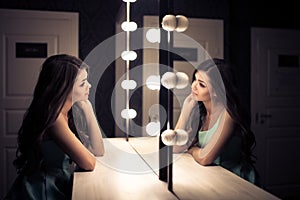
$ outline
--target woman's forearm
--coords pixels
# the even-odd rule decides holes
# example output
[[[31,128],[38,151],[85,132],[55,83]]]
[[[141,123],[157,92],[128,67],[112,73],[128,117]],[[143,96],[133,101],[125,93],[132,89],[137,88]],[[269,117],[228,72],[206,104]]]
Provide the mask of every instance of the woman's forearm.
[[[91,113],[87,119],[87,123],[91,148],[90,150],[97,156],[102,156],[104,153],[104,147],[101,130],[100,129],[98,123],[98,122],[94,113]]]
[[[179,117],[178,121],[175,127],[175,131],[176,129],[180,129],[187,130],[187,126],[189,118],[187,117],[186,116],[186,115],[190,115],[192,113],[185,113],[184,115],[182,111]]]
[[[104,147],[101,130],[100,129],[93,109],[89,101],[88,103],[84,103],[84,105],[81,105],[81,107],[85,115],[86,120],[88,129],[89,140],[90,142],[90,146],[89,148],[94,155],[98,156],[102,156],[104,153]]]

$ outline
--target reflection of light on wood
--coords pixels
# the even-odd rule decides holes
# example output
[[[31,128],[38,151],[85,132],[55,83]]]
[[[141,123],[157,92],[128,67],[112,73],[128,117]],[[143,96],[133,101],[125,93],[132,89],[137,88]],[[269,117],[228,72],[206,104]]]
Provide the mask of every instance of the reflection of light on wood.
[[[123,139],[117,138],[113,138],[108,141],[106,140],[104,144],[105,148],[105,157],[98,157],[97,159],[101,164],[102,165],[114,171],[129,174],[146,174],[150,172],[151,172],[151,170],[147,165],[140,157],[136,152],[130,145],[130,144]]]

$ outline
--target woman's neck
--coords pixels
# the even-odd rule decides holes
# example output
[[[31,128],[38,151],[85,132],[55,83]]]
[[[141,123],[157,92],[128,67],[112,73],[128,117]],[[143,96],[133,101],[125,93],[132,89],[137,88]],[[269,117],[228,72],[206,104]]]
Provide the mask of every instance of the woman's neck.
[[[213,115],[217,113],[217,114],[226,107],[222,104],[218,102],[214,102],[210,100],[210,101],[203,102],[204,105],[206,109],[207,113],[207,115]]]
[[[206,120],[210,122],[213,122],[217,120],[224,109],[225,108],[224,105],[223,105],[219,103],[214,103],[211,101],[206,101],[208,102],[203,102],[207,112],[206,115]]]

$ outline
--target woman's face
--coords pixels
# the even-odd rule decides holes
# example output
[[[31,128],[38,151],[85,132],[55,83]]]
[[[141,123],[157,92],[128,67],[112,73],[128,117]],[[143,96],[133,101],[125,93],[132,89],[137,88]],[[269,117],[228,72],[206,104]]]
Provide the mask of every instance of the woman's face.
[[[91,84],[87,81],[88,75],[86,69],[80,69],[79,71],[73,87],[73,102],[81,101],[86,100],[88,99],[89,93],[89,89],[91,88]]]
[[[195,75],[195,79],[193,83],[192,82],[191,90],[192,88],[192,93],[194,100],[200,101],[204,102],[209,101],[211,100],[210,91],[209,93],[210,89],[211,86],[208,80],[208,78],[204,71],[198,71]]]

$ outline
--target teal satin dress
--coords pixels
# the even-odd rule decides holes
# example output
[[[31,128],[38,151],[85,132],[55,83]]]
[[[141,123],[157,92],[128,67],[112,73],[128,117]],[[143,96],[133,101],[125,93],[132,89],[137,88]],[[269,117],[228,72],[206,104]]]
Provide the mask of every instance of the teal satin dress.
[[[44,159],[45,169],[36,172],[30,176],[25,176],[21,174],[17,177],[5,199],[21,199],[44,200],[44,199],[51,200],[62,200],[71,199],[72,185],[72,170],[70,170],[70,160],[68,156],[61,150],[53,140],[45,140],[42,144],[42,151],[44,155]]]
[[[234,173],[244,179],[254,184],[259,185],[259,177],[257,172],[252,164],[242,159],[241,154],[241,148],[242,142],[240,137],[236,135],[234,135],[229,141],[224,148],[219,156],[214,160],[213,164],[221,166],[230,171]],[[215,132],[219,124],[221,117],[221,115],[219,118],[212,128],[206,131],[199,131],[198,134],[198,141],[199,147],[204,148],[208,143],[211,138]]]

